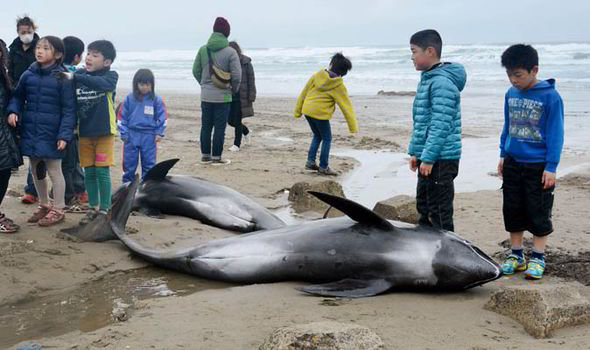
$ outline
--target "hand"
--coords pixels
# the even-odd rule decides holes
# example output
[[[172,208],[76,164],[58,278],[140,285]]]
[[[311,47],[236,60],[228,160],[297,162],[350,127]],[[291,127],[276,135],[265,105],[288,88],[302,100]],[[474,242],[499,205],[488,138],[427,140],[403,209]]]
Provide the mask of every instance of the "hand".
[[[543,173],[542,178],[542,182],[544,185],[544,189],[547,189],[552,187],[555,186],[556,182],[556,173],[545,170]]]
[[[163,136],[159,135],[156,135],[155,142],[158,143],[162,140]]]
[[[70,72],[55,72],[54,71],[53,76],[59,80],[72,80],[74,75],[74,73]]]
[[[57,149],[60,150],[60,151],[65,149],[67,145],[67,142],[63,140],[58,140],[57,143]]]
[[[9,114],[7,121],[10,126],[15,127],[16,127],[18,120],[18,115],[14,113],[10,113],[12,114]]]
[[[417,158],[414,156],[412,156],[409,161],[409,165],[410,169],[412,172],[416,172],[417,166]]]
[[[500,177],[503,177],[504,158],[500,158],[497,169],[497,172]]]
[[[433,164],[426,163],[422,162],[420,165],[420,169],[419,170],[420,174],[424,176],[428,176],[431,174],[433,166]]]

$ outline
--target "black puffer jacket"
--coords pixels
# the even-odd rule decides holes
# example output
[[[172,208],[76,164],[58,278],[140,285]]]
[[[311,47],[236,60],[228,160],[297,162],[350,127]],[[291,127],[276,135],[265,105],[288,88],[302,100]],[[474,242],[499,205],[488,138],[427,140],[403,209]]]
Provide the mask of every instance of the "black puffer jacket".
[[[254,115],[253,104],[256,98],[255,74],[251,62],[251,58],[247,56],[243,55],[240,57],[240,61],[242,69],[242,76],[239,93],[240,99],[240,103],[242,114],[242,118],[250,117]]]
[[[33,40],[29,48],[25,51],[23,50],[22,43],[19,37],[14,40],[9,47],[9,59],[8,72],[11,79],[14,85],[17,84],[22,74],[28,69],[30,65],[36,61],[35,54],[35,48],[39,39],[39,37],[35,32]]]
[[[23,164],[22,156],[16,142],[15,133],[14,129],[7,124],[6,109],[10,96],[10,91],[8,85],[5,81],[4,77],[0,75],[0,170],[16,168]]]

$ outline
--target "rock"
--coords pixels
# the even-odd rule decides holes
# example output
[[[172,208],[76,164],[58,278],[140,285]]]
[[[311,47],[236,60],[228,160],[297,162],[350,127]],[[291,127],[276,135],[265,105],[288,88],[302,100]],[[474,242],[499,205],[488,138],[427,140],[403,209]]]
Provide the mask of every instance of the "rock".
[[[576,282],[568,282],[556,284],[530,284],[505,287],[493,293],[484,308],[512,318],[521,323],[529,334],[537,338],[543,338],[550,337],[553,331],[562,328],[586,323],[590,323],[590,303],[589,292],[580,284]]]
[[[312,195],[307,192],[312,191],[322,192],[342,197],[345,197],[342,187],[338,182],[331,180],[322,180],[324,181],[310,182],[297,182],[290,188],[288,200],[292,202],[292,207],[296,212],[315,211],[323,214],[329,207],[329,206]],[[328,213],[328,217],[341,216],[344,214],[333,208]]]
[[[376,94],[384,96],[416,96],[416,92],[414,91],[387,91],[381,90]]]
[[[373,211],[387,219],[400,221],[414,224],[418,224],[418,214],[416,208],[416,202],[414,197],[403,195],[399,195],[392,198],[377,203],[373,209]]]
[[[264,342],[259,348],[259,350],[324,350],[355,350],[384,349],[384,344],[380,337],[374,332],[368,328],[352,324],[345,324],[327,321],[329,322],[319,322],[302,325],[298,325],[276,329]]]

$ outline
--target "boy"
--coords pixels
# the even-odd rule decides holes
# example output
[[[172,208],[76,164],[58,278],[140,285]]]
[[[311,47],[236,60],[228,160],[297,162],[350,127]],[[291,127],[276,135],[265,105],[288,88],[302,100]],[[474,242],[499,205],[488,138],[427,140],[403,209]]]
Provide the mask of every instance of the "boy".
[[[320,71],[314,74],[309,80],[298,98],[295,109],[295,118],[304,115],[311,129],[313,136],[309,149],[305,168],[309,170],[317,170],[319,174],[324,175],[336,176],[338,173],[330,169],[328,165],[332,136],[330,122],[335,109],[335,104],[338,104],[346,120],[351,133],[358,133],[358,123],[346,88],[342,79],[352,68],[351,61],[340,53],[336,53],[331,59],[329,69]],[[317,152],[321,143],[319,168],[316,162]]]
[[[419,169],[416,195],[417,209],[420,216],[418,223],[450,231],[454,231],[453,217],[454,179],[457,175],[461,150],[461,127],[460,94],[466,84],[466,74],[463,66],[457,63],[441,62],[442,40],[438,32],[434,30],[425,30],[415,33],[410,40],[410,46],[412,54],[412,60],[417,70],[422,72],[413,106],[413,132],[409,146],[410,168],[414,172]]]
[[[67,144],[65,157],[62,162],[62,173],[63,171],[66,186],[65,195],[65,200],[68,207],[68,211],[73,212],[79,212],[83,210],[83,204],[88,202],[88,197],[85,189],[84,180],[84,174],[80,166],[79,157],[79,136],[75,128],[73,141]],[[84,51],[84,43],[79,38],[72,36],[68,36],[63,39],[65,48],[64,65],[70,72],[76,72],[76,66],[81,62],[82,55]]]
[[[555,79],[541,81],[537,79],[539,68],[537,51],[530,45],[517,44],[509,47],[502,55],[501,62],[505,68],[510,82],[513,86],[506,92],[504,125],[500,141],[500,159],[497,172],[503,177],[503,211],[505,230],[510,233],[511,247],[512,251],[502,266],[504,274],[510,275],[526,269],[525,276],[531,279],[541,279],[545,270],[544,251],[548,235],[553,232],[551,217],[556,174],[564,139],[564,119],[563,102],[555,87]],[[523,252],[523,234],[526,229],[533,234],[533,248],[531,257],[527,265]]]
[[[85,173],[85,183],[88,194],[88,201],[90,209],[79,224],[84,225],[93,220],[98,215],[106,215],[111,205],[111,187],[110,166],[114,165],[114,142],[117,128],[114,107],[114,97],[119,74],[109,69],[116,56],[116,51],[112,43],[106,40],[99,40],[89,44],[85,61],[86,67],[75,72],[61,73],[65,79],[74,79],[76,85],[77,101],[77,108],[80,142],[80,161]]]

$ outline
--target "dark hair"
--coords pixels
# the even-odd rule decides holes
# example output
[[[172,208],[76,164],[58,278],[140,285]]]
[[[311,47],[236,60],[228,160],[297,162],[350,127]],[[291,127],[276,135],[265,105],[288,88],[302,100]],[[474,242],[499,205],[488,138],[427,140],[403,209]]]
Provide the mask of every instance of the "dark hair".
[[[439,33],[436,30],[430,29],[419,31],[412,35],[410,39],[410,43],[419,47],[425,51],[428,47],[433,47],[439,59],[442,53],[442,39]]]
[[[95,51],[101,53],[104,57],[106,59],[110,59],[113,63],[116,57],[116,51],[114,46],[110,41],[106,40],[98,40],[93,42],[92,42],[88,45],[87,50],[90,51]]]
[[[72,36],[68,36],[62,39],[65,47],[64,65],[65,64],[71,65],[76,55],[81,56],[84,51],[84,44],[82,40],[76,37]]]
[[[352,62],[341,53],[337,53],[332,56],[330,63],[330,67],[331,66],[330,70],[340,76],[345,76],[352,68]]]
[[[17,17],[17,23],[16,21],[17,28],[17,32],[19,26],[29,26],[35,31],[37,28],[33,21],[28,15],[24,15],[23,17]]]
[[[229,44],[229,46],[233,48],[238,54],[238,56],[242,57],[242,51],[240,47],[236,41],[230,41]]]
[[[150,83],[152,87],[152,93],[155,97],[155,78],[151,70],[143,68],[145,69],[140,69],[136,72],[134,76],[132,86],[133,84],[133,92],[136,99],[141,99],[141,95],[138,87],[139,83]]]
[[[0,59],[0,79],[6,90],[10,91],[12,88],[12,82],[10,77],[7,72],[8,62],[9,57],[8,56],[8,51],[5,42],[0,38],[0,51],[2,56]]]
[[[530,45],[520,44],[516,44],[511,46],[504,51],[501,57],[501,63],[507,70],[511,70],[520,68],[525,69],[529,72],[535,67],[539,65],[538,52]]]
[[[38,46],[42,41],[46,41],[52,46],[54,50],[54,54],[58,52],[62,54],[61,58],[55,60],[59,65],[63,64],[63,62],[65,55],[65,47],[63,42],[60,38],[53,36],[45,36],[40,39],[37,43]]]

